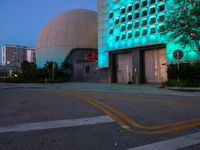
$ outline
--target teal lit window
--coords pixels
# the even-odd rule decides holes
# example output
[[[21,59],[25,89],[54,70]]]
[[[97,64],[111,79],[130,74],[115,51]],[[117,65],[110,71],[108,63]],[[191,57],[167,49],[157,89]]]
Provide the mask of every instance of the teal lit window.
[[[121,40],[125,40],[126,38],[126,34],[122,34],[121,39]]]
[[[115,25],[119,24],[119,18],[116,18],[114,24],[115,22]]]
[[[135,32],[135,37],[139,37],[140,36],[140,32],[138,31]]]
[[[133,33],[128,33],[128,39],[131,39],[133,37]]]
[[[124,23],[126,20],[125,16],[121,18],[121,23]]]
[[[119,36],[118,34],[115,38],[115,41],[119,41]]]
[[[157,0],[150,0],[150,4],[154,4],[156,1]]]
[[[150,9],[150,14],[155,14],[156,12],[156,11],[155,7],[154,7]]]
[[[122,9],[121,7],[121,14],[125,14],[126,11],[124,6]]]
[[[144,16],[142,17],[147,16],[147,10],[143,10],[145,11],[142,11],[142,16]]]
[[[140,17],[139,12],[137,13],[135,13],[135,17],[133,18],[138,19]]]
[[[132,9],[132,5],[128,5],[127,10],[129,12],[131,12],[133,8]]]
[[[109,31],[109,34],[113,34],[114,30],[112,27]]]
[[[164,11],[165,9],[164,3],[162,6],[161,4],[158,8],[158,12]]]
[[[146,36],[148,32],[147,29],[144,29],[142,32],[142,36]]]
[[[166,26],[162,25],[160,26],[159,27],[159,31],[160,33],[165,31],[165,27]]]
[[[142,26],[146,26],[147,24],[147,20],[143,20],[142,22]]]
[[[135,11],[136,10],[139,9],[139,3],[135,3],[134,6]]]
[[[135,22],[134,28],[135,27],[136,28],[140,27],[140,23],[139,22]]]
[[[152,27],[150,31],[150,34],[155,34],[156,32],[156,28],[154,27]]]
[[[146,7],[147,5],[147,1],[145,0],[146,1],[142,1],[142,7]]]
[[[132,21],[133,17],[132,14],[130,15],[128,15],[128,21]]]
[[[156,18],[154,17],[152,18],[150,18],[150,24],[155,24],[156,22]]]
[[[113,18],[113,12],[110,12],[109,14],[109,18]]]
[[[163,22],[165,20],[165,16],[163,15],[162,15],[158,17],[158,22]]]
[[[126,27],[124,24],[122,27],[121,25],[121,31],[125,31]]]
[[[132,26],[133,28],[132,24],[128,24],[127,29],[128,30],[132,30]]]

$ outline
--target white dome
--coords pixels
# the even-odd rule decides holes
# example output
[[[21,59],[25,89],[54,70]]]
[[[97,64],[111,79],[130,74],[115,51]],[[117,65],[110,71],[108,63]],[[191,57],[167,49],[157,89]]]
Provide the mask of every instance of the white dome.
[[[47,62],[45,61],[54,61],[58,63],[62,63],[72,50],[78,48],[83,48],[97,49],[98,33],[97,17],[97,13],[93,11],[82,9],[77,9],[69,11],[68,11],[57,16],[50,20],[43,30],[38,40],[36,48],[36,61],[38,66],[41,67]]]

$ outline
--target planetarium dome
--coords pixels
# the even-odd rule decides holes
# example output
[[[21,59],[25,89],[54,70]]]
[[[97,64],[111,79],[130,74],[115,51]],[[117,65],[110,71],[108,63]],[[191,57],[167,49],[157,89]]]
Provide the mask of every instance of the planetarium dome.
[[[39,67],[43,67],[47,60],[48,61],[54,61],[58,63],[59,64],[63,62],[73,49],[97,49],[98,36],[98,32],[97,13],[93,11],[89,10],[81,9],[75,9],[60,14],[49,21],[42,31],[37,43],[36,50],[36,60],[37,64]]]

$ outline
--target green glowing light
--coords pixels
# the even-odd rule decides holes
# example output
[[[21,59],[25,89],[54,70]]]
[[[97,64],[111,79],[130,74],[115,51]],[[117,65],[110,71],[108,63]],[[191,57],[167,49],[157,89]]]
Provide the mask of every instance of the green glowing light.
[[[100,68],[109,67],[109,59],[108,52],[117,50],[121,49],[125,49],[135,47],[158,43],[165,43],[163,39],[160,35],[164,22],[167,11],[171,9],[174,4],[173,0],[169,0],[166,2],[160,0],[152,4],[150,4],[148,0],[147,5],[148,6],[142,7],[142,2],[144,1],[139,1],[139,6],[135,11],[135,5],[138,1],[132,0],[103,0],[102,7],[100,6],[102,9],[99,13],[100,18],[99,23],[100,27],[99,28],[99,53],[98,64]],[[171,62],[175,61],[173,57],[173,52],[178,49],[182,49],[184,52],[184,57],[181,61],[186,61],[199,59],[198,55],[188,47],[184,49],[180,46],[173,43],[167,43],[167,49],[166,47],[167,55],[167,62]],[[147,29],[147,34],[143,35],[143,30]],[[110,28],[113,28],[113,33],[109,34]],[[135,34],[138,30],[140,34],[139,36],[135,36]],[[147,15],[143,15],[143,11],[147,10]],[[132,24],[132,28],[128,30],[128,25]],[[110,19],[109,15],[111,11],[113,15]],[[164,3],[164,10],[161,10],[161,7]],[[128,38],[130,33],[132,33],[132,38]],[[135,18],[137,13],[139,13],[139,17]],[[125,26],[125,30],[122,30],[122,26]],[[131,12],[128,7],[132,6]],[[128,16],[132,15],[131,21]],[[126,38],[124,40],[123,37],[125,34]],[[125,21],[121,18],[125,17]],[[116,37],[120,39],[116,41]],[[144,20],[148,21],[145,24]],[[116,21],[117,20],[120,22],[116,23]],[[121,11],[125,8],[125,11]],[[155,10],[152,9],[155,8]]]

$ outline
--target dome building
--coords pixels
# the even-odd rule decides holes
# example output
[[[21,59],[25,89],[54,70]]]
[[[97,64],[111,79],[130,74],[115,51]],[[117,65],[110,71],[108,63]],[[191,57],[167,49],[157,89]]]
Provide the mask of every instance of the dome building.
[[[37,43],[36,50],[36,62],[38,66],[39,67],[43,67],[46,62],[48,61],[52,61],[56,62],[60,64],[69,58],[67,58],[75,49],[80,51],[82,50],[84,51],[80,53],[83,53],[87,51],[85,50],[97,50],[98,32],[97,13],[93,11],[89,10],[81,9],[74,9],[76,10],[71,10],[60,14],[49,21],[42,31]],[[82,59],[86,57],[81,54],[78,59]],[[76,54],[72,54],[75,56],[72,56],[74,59]]]
[[[36,62],[38,67],[43,67],[47,61],[53,61],[59,64],[59,65],[65,61],[71,62],[73,66],[73,75],[72,80],[79,81],[97,81],[97,76],[98,78],[97,72],[98,72],[97,68],[97,64],[98,30],[98,24],[97,13],[93,11],[89,10],[81,9],[75,9],[60,14],[49,21],[42,31],[37,43],[36,50]]]

